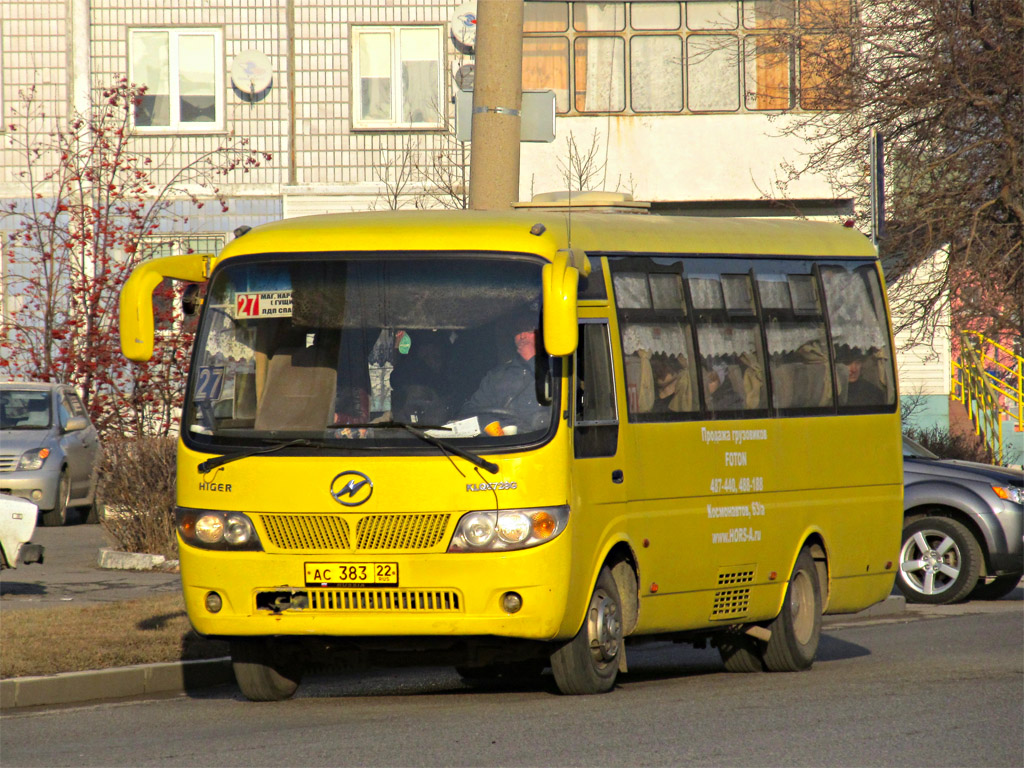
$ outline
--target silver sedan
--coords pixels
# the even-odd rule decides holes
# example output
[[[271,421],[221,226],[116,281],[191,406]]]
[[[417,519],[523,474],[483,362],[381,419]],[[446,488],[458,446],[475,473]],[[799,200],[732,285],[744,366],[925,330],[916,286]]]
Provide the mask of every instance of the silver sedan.
[[[86,507],[88,519],[96,520],[95,497],[101,449],[98,436],[77,393],[67,384],[0,382],[0,493],[27,499],[39,507],[43,526],[65,525],[70,507]]]

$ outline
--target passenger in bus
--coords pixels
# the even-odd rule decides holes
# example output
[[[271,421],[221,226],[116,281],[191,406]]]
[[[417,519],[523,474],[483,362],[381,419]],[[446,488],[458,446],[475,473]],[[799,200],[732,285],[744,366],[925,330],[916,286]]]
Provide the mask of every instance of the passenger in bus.
[[[713,411],[727,411],[744,409],[744,400],[736,390],[728,374],[728,366],[722,365],[715,366],[706,365],[703,369],[704,395],[708,410]]]
[[[460,418],[476,416],[481,417],[481,427],[493,420],[497,420],[502,427],[513,426],[520,432],[528,432],[546,428],[550,418],[550,405],[542,402],[538,394],[539,373],[537,352],[539,332],[537,313],[525,312],[513,317],[508,326],[514,346],[514,353],[487,373],[483,378],[477,390],[460,410]]]
[[[845,363],[848,374],[847,397],[846,404],[851,405],[877,405],[885,402],[884,394],[881,388],[869,380],[866,371],[869,357],[860,350],[855,348],[841,362]]]
[[[685,366],[680,357],[658,353],[651,359],[652,375],[656,394],[650,411],[656,413],[683,412],[692,410],[692,392],[690,379],[686,374]]]
[[[452,409],[448,399],[455,386],[454,373],[448,362],[447,343],[439,332],[423,331],[410,335],[411,345],[409,354],[396,365],[391,377],[392,394],[391,399],[393,417],[399,420],[425,424],[442,425],[450,418]]]

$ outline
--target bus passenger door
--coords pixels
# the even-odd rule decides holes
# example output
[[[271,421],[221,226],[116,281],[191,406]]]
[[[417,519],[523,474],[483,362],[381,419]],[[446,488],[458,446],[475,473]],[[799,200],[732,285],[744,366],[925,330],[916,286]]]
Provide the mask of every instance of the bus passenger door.
[[[614,519],[624,517],[626,494],[625,460],[619,438],[619,424],[615,376],[607,318],[581,319],[579,326],[579,342],[575,356],[572,414],[574,454],[573,468],[574,502],[580,514],[586,516],[586,522],[577,529],[580,535],[584,530],[581,552],[593,552],[603,544],[598,538],[605,533]]]

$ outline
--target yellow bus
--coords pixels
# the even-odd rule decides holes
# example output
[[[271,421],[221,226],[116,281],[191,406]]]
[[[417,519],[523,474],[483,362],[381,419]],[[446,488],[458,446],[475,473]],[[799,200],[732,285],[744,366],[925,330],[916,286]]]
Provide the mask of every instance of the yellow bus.
[[[669,638],[717,648],[728,671],[796,671],[813,664],[824,614],[855,613],[891,593],[902,525],[902,463],[892,340],[881,271],[871,242],[850,228],[820,223],[523,210],[512,212],[387,212],[305,217],[257,227],[230,242],[221,254],[176,256],[146,262],[131,276],[121,296],[122,346],[129,359],[147,360],[153,352],[152,290],[165,278],[201,283],[201,315],[180,431],[176,512],[182,584],[190,622],[200,634],[229,640],[237,681],[250,700],[284,699],[293,694],[307,665],[360,660],[452,664],[467,678],[551,673],[562,693],[607,692],[627,667],[626,642]]]

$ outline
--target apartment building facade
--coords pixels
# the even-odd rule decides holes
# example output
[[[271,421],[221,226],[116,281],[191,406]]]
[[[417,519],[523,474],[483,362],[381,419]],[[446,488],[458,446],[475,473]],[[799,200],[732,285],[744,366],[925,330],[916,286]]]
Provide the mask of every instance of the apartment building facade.
[[[207,206],[190,214],[187,230],[176,233],[181,246],[217,250],[239,226],[310,213],[464,204],[472,145],[456,140],[454,95],[471,86],[474,60],[471,23],[474,4],[445,0],[117,0],[0,0],[0,98],[5,132],[20,93],[33,86],[50,128],[88,106],[104,88],[123,75],[149,89],[134,118],[135,149],[170,169],[236,135],[272,159],[223,185],[230,209]],[[539,0],[524,3],[523,88],[555,92],[555,141],[521,144],[520,201],[538,193],[583,186],[629,192],[662,214],[852,216],[853,200],[836,200],[825,178],[803,177],[786,185],[784,204],[777,202],[784,163],[796,161],[807,147],[782,130],[791,113],[835,107],[821,61],[837,52],[824,27],[854,10],[852,0],[695,0],[603,3]],[[17,201],[24,198],[17,156],[4,141],[0,154],[0,201]]]

